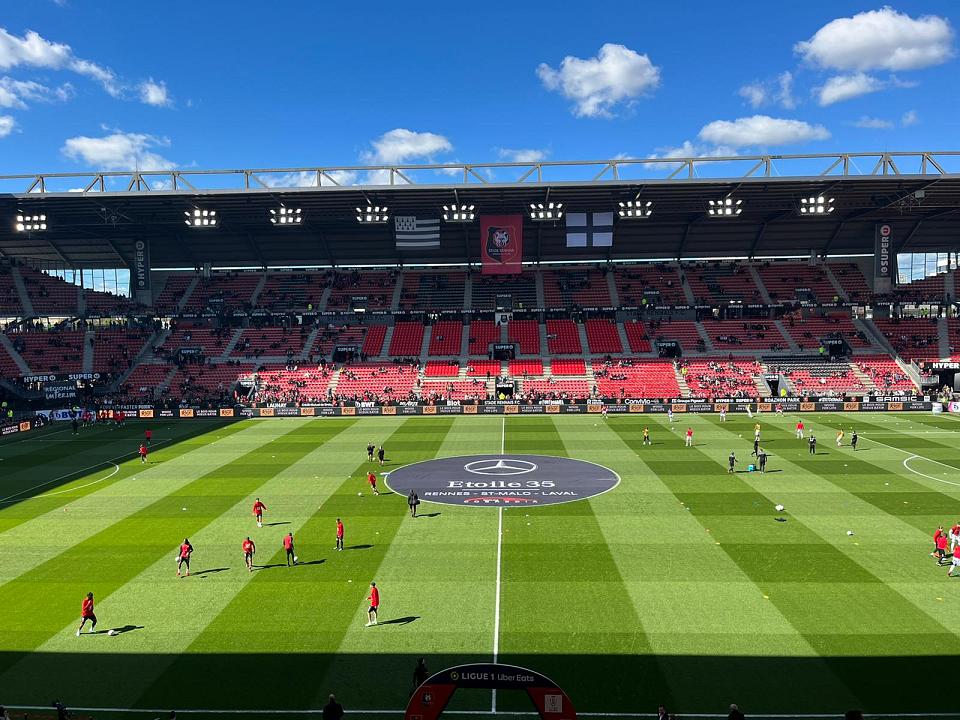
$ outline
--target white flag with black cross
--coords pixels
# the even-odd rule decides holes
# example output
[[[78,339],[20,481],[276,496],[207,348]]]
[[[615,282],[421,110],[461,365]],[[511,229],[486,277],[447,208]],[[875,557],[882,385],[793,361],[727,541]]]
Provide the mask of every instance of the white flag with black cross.
[[[603,247],[612,247],[613,237],[613,212],[568,213],[565,215],[566,223],[566,248]]]

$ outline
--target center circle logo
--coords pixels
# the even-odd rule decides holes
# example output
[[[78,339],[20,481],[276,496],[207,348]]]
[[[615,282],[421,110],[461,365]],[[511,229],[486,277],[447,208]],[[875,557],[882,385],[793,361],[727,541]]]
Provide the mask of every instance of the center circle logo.
[[[609,491],[619,484],[620,478],[613,470],[595,463],[571,458],[535,455],[478,455],[465,457],[440,458],[411,464],[389,472],[385,479],[387,486],[395,493],[406,495],[413,491],[425,502],[482,507],[528,506],[549,505],[583,500]]]
[[[464,469],[468,472],[480,475],[501,476],[519,475],[529,473],[537,470],[537,465],[533,462],[511,458],[499,458],[495,460],[482,460],[470,462],[464,465]]]

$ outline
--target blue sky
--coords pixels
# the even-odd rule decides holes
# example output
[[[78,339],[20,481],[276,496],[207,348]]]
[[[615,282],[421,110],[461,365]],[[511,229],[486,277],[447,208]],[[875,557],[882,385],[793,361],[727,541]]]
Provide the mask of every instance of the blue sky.
[[[80,0],[27,0],[4,4],[0,29],[0,174],[106,169],[224,168],[529,159],[567,160],[678,155],[960,149],[960,65],[956,56],[960,6],[947,0],[881,5],[849,2],[625,3],[485,3],[462,6],[365,3],[206,1],[187,4]]]

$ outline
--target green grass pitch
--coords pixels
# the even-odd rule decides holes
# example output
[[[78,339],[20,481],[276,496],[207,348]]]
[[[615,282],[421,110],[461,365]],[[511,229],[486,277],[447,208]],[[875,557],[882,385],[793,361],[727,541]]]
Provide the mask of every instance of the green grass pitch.
[[[582,713],[651,713],[661,704],[678,713],[721,713],[735,701],[749,714],[840,713],[851,707],[889,713],[956,711],[951,681],[960,651],[960,584],[929,558],[933,528],[960,520],[960,425],[954,417],[913,414],[807,414],[802,418],[821,441],[816,457],[792,433],[797,416],[766,414],[760,419],[771,472],[726,474],[726,456],[735,449],[745,469],[755,421],[746,417],[678,416],[672,426],[659,416],[445,417],[155,422],[149,464],[133,457],[146,425],[84,429],[76,438],[61,426],[0,441],[0,704],[44,707],[53,699],[88,708],[319,709],[330,692],[367,717],[397,717],[408,699],[415,659],[424,656],[431,670],[493,658],[497,626],[500,661],[538,669],[562,685]],[[389,469],[435,457],[498,453],[529,453],[575,457],[611,467],[623,480],[613,491],[586,501],[541,508],[509,507],[497,508],[421,505],[428,517],[409,518],[403,496],[367,492],[365,445],[384,443]],[[95,592],[101,629],[128,628],[124,633],[75,636],[81,599]],[[175,577],[174,552],[185,535],[196,547],[190,579]],[[364,628],[369,581],[382,589],[381,626]],[[456,695],[455,709],[490,713],[490,692]],[[249,534],[258,544],[257,572],[245,571],[239,544]],[[281,537],[295,534],[301,565],[284,566]],[[861,450],[834,446],[839,427],[861,433]],[[505,713],[530,710],[524,699],[501,693],[496,709]],[[334,553],[335,517],[345,520],[347,551]],[[257,495],[270,508],[259,530],[249,511]],[[695,448],[683,448],[686,425],[695,429]],[[643,425],[649,425],[654,445],[641,446]]]

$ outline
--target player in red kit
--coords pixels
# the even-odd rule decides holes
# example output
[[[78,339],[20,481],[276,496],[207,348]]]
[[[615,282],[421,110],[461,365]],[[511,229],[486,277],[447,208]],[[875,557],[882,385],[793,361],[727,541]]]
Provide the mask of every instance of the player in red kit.
[[[339,551],[343,551],[344,535],[344,527],[342,522],[340,518],[337,518],[336,525],[336,544],[335,549]]]
[[[377,624],[377,616],[380,599],[379,591],[375,582],[371,582],[370,588],[371,586],[370,594],[367,599],[371,602],[368,611],[368,622],[365,627],[373,626]]]
[[[193,550],[192,546],[187,538],[185,538],[179,549],[177,568],[177,576],[181,576],[181,570],[184,565],[186,566],[186,576],[190,576],[190,560]]]
[[[263,511],[268,508],[261,502],[259,498],[256,498],[255,502],[253,505],[252,514],[256,517],[256,521],[259,528],[262,528],[262,521]]]
[[[245,563],[249,571],[252,572],[253,566],[253,557],[256,551],[256,548],[254,543],[249,536],[242,542],[242,549],[244,556]]]
[[[685,447],[693,447],[693,432],[692,428],[688,427],[686,431],[685,442]]]
[[[94,596],[92,592],[88,592],[82,602],[81,617],[81,621],[75,635],[79,637],[84,626],[88,619],[91,621],[91,632],[93,632],[98,622],[94,610]]]
[[[376,476],[373,472],[368,472],[367,480],[369,484],[374,495],[380,495],[376,485],[377,481]]]
[[[145,463],[148,453],[148,449],[145,443],[141,443],[139,450],[139,455],[141,459],[141,464]]]
[[[151,443],[152,439],[152,430],[150,429],[146,429],[144,433],[145,443],[148,447]]]
[[[294,548],[294,540],[291,532],[283,538],[283,545],[286,555],[287,566],[289,567],[291,563],[296,566],[297,562],[297,557]]]
[[[796,425],[796,439],[804,439],[804,431],[805,427],[803,421],[799,420]]]

